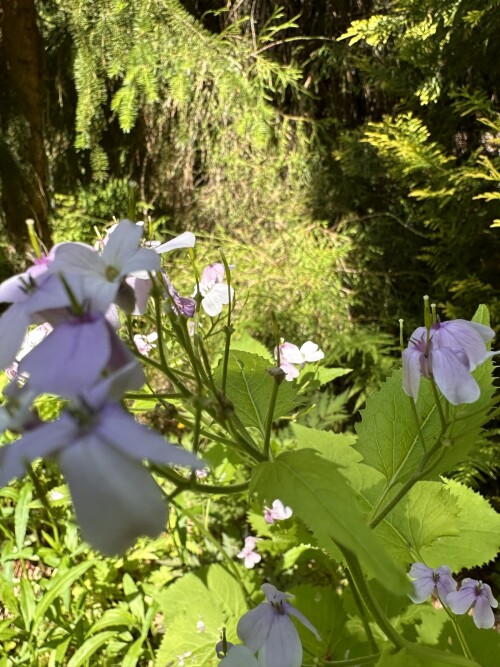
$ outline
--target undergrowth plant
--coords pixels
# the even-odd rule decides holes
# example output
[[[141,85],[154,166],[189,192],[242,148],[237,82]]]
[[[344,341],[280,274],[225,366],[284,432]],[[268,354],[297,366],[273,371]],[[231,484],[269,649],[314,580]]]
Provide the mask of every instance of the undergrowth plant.
[[[93,245],[63,241],[44,255],[33,237],[36,259],[31,267],[0,285],[0,300],[8,305],[0,320],[0,366],[7,368],[0,419],[4,435],[0,455],[2,509],[0,665],[156,665],[243,667],[296,667],[318,665],[438,666],[451,665],[495,667],[500,643],[495,627],[496,587],[466,574],[496,557],[499,548],[500,517],[486,499],[449,476],[480,449],[485,425],[497,414],[488,310],[481,305],[471,320],[440,321],[435,305],[424,299],[424,321],[409,337],[401,364],[367,400],[353,432],[336,432],[315,403],[320,388],[351,371],[328,364],[330,341],[298,330],[291,338],[270,307],[267,321],[269,345],[248,334],[250,294],[260,286],[233,261],[233,247],[205,250],[190,231],[167,241],[156,237],[149,226],[123,219],[98,237]],[[186,266],[178,283],[172,255]]]

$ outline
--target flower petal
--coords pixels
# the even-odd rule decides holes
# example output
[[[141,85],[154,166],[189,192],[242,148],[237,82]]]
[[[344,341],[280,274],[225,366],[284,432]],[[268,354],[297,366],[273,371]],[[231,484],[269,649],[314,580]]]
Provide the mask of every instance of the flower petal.
[[[290,618],[286,615],[276,614],[273,620],[273,623],[268,635],[258,655],[259,663],[263,667],[301,667],[302,663],[302,647],[299,635]]]
[[[22,437],[11,444],[3,446],[0,450],[0,487],[5,486],[11,479],[22,477],[26,471],[26,463],[30,463],[36,459],[47,457],[74,440],[76,433],[75,424],[69,419],[64,417],[54,422],[45,423],[38,428],[28,432]]]
[[[300,347],[300,352],[303,356],[306,362],[315,362],[322,359],[326,356],[323,351],[319,349],[319,346],[311,341],[307,341]]]
[[[292,615],[296,617],[303,625],[313,633],[319,642],[321,638],[316,628],[312,624],[301,612],[288,602],[285,601],[283,604],[285,610],[288,615]]]
[[[106,268],[107,264],[101,255],[95,251],[92,247],[86,244],[77,242],[65,242],[58,245],[55,251],[55,255],[54,260],[50,266],[49,271],[51,274],[60,273],[76,273],[81,275],[94,276],[98,275],[105,276]]]
[[[102,253],[102,256],[107,265],[112,265],[118,268],[132,256],[138,249],[144,231],[143,226],[134,223],[125,219],[120,221],[109,234]]]
[[[202,300],[202,306],[207,314],[213,317],[221,313],[223,305],[228,304],[230,300],[230,297],[232,302],[234,295],[234,291],[232,287],[228,288],[228,285],[224,283],[216,283],[211,287]]]
[[[191,248],[195,246],[196,238],[194,234],[190,232],[185,232],[180,235],[176,237],[165,243],[158,246],[154,249],[156,253],[161,254],[159,253],[169,252],[176,249],[187,248]]]
[[[416,401],[418,396],[421,374],[420,358],[422,353],[414,347],[410,346],[404,350],[402,354],[403,366],[403,387],[406,394],[410,396]]]
[[[30,318],[25,309],[23,303],[11,305],[0,317],[0,369],[3,369],[10,365],[15,358],[17,353],[20,348],[28,326],[30,322]]]
[[[444,322],[436,326],[437,328],[433,333],[434,344],[436,343],[441,347],[446,347],[452,349],[462,349],[466,354],[470,362],[470,371],[474,370],[476,366],[484,362],[487,357],[487,352],[485,343],[492,339],[495,335],[493,330],[486,326],[459,319]]]
[[[19,367],[20,373],[30,373],[30,384],[40,390],[40,393],[53,393],[69,397],[78,396],[82,390],[94,384],[107,364],[111,353],[110,338],[105,318],[101,316],[93,321],[88,322],[75,320],[60,324],[38,345],[20,361]]]
[[[228,651],[227,656],[220,662],[218,667],[259,667],[259,663],[250,650],[245,646],[241,645],[237,645],[231,647]]]
[[[463,614],[467,612],[475,601],[477,597],[474,588],[469,588],[462,583],[461,590],[447,594],[446,603],[455,614]]]
[[[59,457],[60,466],[69,485],[78,522],[81,526],[83,538],[105,555],[114,555],[125,552],[141,534],[155,538],[166,525],[167,511],[160,489],[151,475],[143,465],[128,458],[90,433],[63,450]]]
[[[495,617],[488,599],[488,595],[484,595],[483,591],[478,595],[473,611],[473,619],[476,627],[485,629],[492,628],[495,624]]]
[[[266,603],[261,603],[255,609],[251,610],[242,616],[239,621],[237,627],[237,635],[245,644],[254,653],[260,649],[266,640],[273,626],[276,612],[270,604]]]
[[[131,415],[115,403],[109,403],[104,407],[98,424],[95,429],[95,433],[102,440],[129,457],[138,461],[147,460],[159,464],[184,466],[194,468],[202,468],[206,464],[190,452],[178,446],[173,445],[168,442],[158,433],[137,422]]]
[[[480,390],[477,383],[470,373],[468,369],[453,350],[447,348],[435,347],[432,350],[432,355],[431,366],[433,375],[437,385],[445,397],[451,404],[456,405],[475,402],[480,397]]]

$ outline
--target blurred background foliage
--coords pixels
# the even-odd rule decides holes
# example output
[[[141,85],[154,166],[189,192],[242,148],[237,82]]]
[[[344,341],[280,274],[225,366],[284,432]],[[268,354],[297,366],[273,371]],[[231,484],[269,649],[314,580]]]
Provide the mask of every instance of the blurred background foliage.
[[[428,292],[445,317],[471,317],[479,301],[488,304],[494,327],[500,320],[497,260],[500,243],[500,177],[499,42],[499,0],[227,0],[18,0],[18,40],[8,39],[9,2],[0,3],[1,50],[0,81],[0,183],[3,225],[0,253],[1,278],[23,265],[26,243],[23,219],[34,216],[45,244],[70,238],[89,241],[114,216],[126,216],[128,179],[138,182],[142,217],[150,218],[164,235],[190,230],[224,248],[229,261],[236,265],[235,278],[247,330],[270,346],[269,312],[276,311],[284,337],[299,344],[311,337],[326,350],[328,364],[352,367],[353,373],[334,382],[335,394],[345,397],[344,413],[353,413],[394,364],[398,317],[404,318],[407,333],[420,323],[421,295]],[[20,82],[19,63],[23,57],[32,64]],[[200,248],[200,262],[218,260]]]

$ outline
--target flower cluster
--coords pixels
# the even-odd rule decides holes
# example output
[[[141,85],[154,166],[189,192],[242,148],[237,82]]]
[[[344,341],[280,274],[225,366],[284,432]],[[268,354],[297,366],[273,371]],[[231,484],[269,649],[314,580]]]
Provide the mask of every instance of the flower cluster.
[[[479,387],[471,372],[495,353],[487,351],[486,345],[495,335],[493,330],[487,326],[464,320],[458,319],[432,324],[428,332],[425,327],[419,327],[412,334],[407,348],[403,352],[403,384],[405,392],[415,400],[417,400],[421,376],[432,378],[447,400],[453,405],[476,402],[480,395]]]
[[[270,508],[266,506],[264,512],[264,518],[267,524],[272,524],[276,521],[281,521],[289,519],[292,516],[293,512],[291,508],[284,505],[282,501],[277,499],[272,502],[272,507]]]
[[[495,623],[495,617],[492,608],[498,608],[498,602],[493,596],[490,586],[474,579],[466,578],[462,581],[459,589],[457,591],[457,583],[453,578],[449,566],[442,566],[436,569],[429,568],[424,563],[414,563],[411,568],[409,574],[413,580],[414,594],[409,597],[416,603],[422,603],[432,595],[436,597],[447,607],[456,614],[463,614],[472,609],[472,614],[475,625],[479,628],[492,628]]]
[[[218,665],[222,667],[301,667],[303,651],[299,635],[291,619],[293,615],[320,640],[319,636],[315,628],[301,612],[291,605],[289,601],[293,596],[278,590],[272,584],[264,583],[261,588],[265,596],[266,600],[241,618],[237,626],[237,634],[244,645],[230,646],[226,657]]]
[[[298,377],[301,369],[306,362],[312,363],[324,359],[324,352],[319,349],[318,345],[311,341],[307,341],[299,348],[295,345],[282,339],[279,346],[274,351],[275,359],[279,359],[280,368],[285,372],[285,380],[292,381]]]
[[[58,462],[69,485],[78,521],[85,539],[106,554],[124,552],[140,534],[155,536],[164,528],[167,512],[161,489],[142,462],[146,460],[158,464],[201,468],[204,464],[192,454],[165,441],[162,436],[140,424],[122,407],[120,400],[126,391],[140,388],[145,380],[142,368],[116,333],[119,323],[118,307],[130,313],[142,309],[152,287],[150,276],[154,272],[160,276],[160,252],[194,245],[194,235],[187,233],[154,249],[140,246],[143,227],[126,220],[117,224],[96,248],[80,243],[61,243],[24,273],[11,278],[0,285],[0,302],[11,304],[0,318],[0,333],[3,343],[0,353],[0,368],[10,367],[13,380],[5,392],[6,398],[0,417],[0,426],[23,434],[18,440],[0,449],[0,486],[24,474],[26,464],[40,457],[52,457]],[[68,401],[59,417],[52,422],[41,422],[32,407],[33,399],[44,393],[57,394]],[[135,340],[144,355],[152,348],[155,334]],[[41,323],[42,327],[25,336],[28,325]]]

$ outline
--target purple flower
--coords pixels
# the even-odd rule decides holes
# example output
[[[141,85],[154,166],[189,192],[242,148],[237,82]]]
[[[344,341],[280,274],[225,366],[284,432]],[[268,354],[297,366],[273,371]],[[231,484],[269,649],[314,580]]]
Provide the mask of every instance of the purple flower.
[[[167,512],[162,491],[142,461],[148,460],[161,465],[177,465],[195,468],[204,466],[193,454],[167,442],[157,433],[138,423],[117,401],[126,389],[136,389],[143,385],[144,377],[139,365],[135,361],[88,390],[82,391],[81,397],[70,404],[56,421],[43,423],[16,441],[1,448],[0,487],[24,474],[26,462],[50,456],[57,460],[69,486],[77,519],[81,527],[83,538],[106,555],[122,554],[140,535],[157,536],[165,526]]]
[[[462,582],[460,590],[449,593],[446,600],[449,607],[456,614],[465,614],[471,607],[474,622],[477,628],[492,628],[495,623],[495,618],[492,608],[498,608],[498,601],[493,597],[491,589],[489,585],[473,579],[465,578]]]
[[[297,610],[287,601],[294,596],[277,590],[273,585],[266,583],[261,587],[266,597],[266,601],[244,615],[240,620],[237,627],[237,635],[253,653],[258,652],[258,662],[261,667],[302,667],[302,647],[298,633],[292,621],[291,616],[298,618],[319,640],[320,638],[314,626]]]
[[[247,569],[252,569],[257,563],[261,561],[261,556],[254,551],[256,546],[256,538],[249,536],[245,538],[245,543],[244,547],[237,555],[238,558],[244,559],[244,564]]]
[[[245,645],[233,645],[228,642],[228,651],[227,656],[222,659],[218,667],[261,667],[261,666],[250,650]],[[223,654],[217,653],[218,657],[222,657]]]
[[[450,592],[455,591],[457,585],[448,566],[442,566],[436,569],[429,568],[424,563],[414,563],[410,569],[409,576],[415,580],[413,582],[415,594],[408,596],[417,604],[424,602],[432,595],[438,597],[442,603],[446,605],[447,596]]]
[[[272,508],[265,507],[264,514],[264,519],[268,524],[272,524],[276,521],[280,521],[285,520],[291,517],[293,513],[292,509],[287,506],[285,507],[282,501],[277,499],[272,502]]]
[[[434,379],[445,398],[453,405],[476,402],[480,395],[479,386],[471,374],[474,369],[494,354],[486,349],[486,345],[494,336],[493,330],[486,326],[472,322],[458,319],[432,325],[428,342],[426,327],[419,327],[413,332],[407,348],[403,353],[403,385],[405,392],[415,400],[417,400],[421,376]]]
[[[195,317],[194,316],[196,309],[196,302],[193,298],[180,296],[178,292],[172,284],[164,271],[162,271],[162,276],[170,296],[174,303],[173,308],[176,314],[180,314],[187,318]]]

